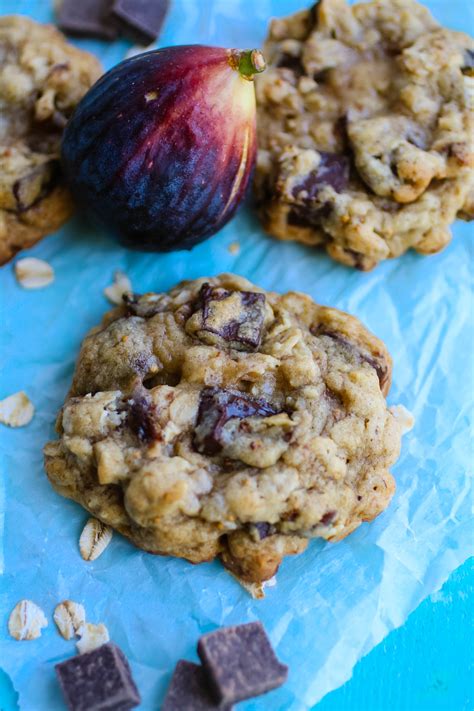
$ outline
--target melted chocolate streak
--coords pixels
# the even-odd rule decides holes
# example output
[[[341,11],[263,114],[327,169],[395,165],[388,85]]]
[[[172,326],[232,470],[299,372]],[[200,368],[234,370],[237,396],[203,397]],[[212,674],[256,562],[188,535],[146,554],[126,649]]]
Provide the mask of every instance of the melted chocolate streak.
[[[228,421],[233,418],[242,419],[253,416],[267,417],[279,413],[276,409],[266,402],[252,399],[241,393],[236,393],[216,388],[205,388],[201,394],[197,420],[197,427],[204,428],[203,437],[195,437],[194,445],[199,452],[210,455],[218,454],[222,448],[220,440],[223,428]]]
[[[377,374],[381,388],[382,388],[386,381],[388,371],[387,366],[383,360],[378,360],[374,357],[367,354],[360,350],[357,345],[339,333],[334,331],[326,330],[320,326],[313,331],[314,335],[325,335],[340,343],[349,349],[357,351],[359,357],[374,369]]]
[[[148,443],[156,439],[158,434],[153,417],[154,411],[154,407],[149,398],[139,395],[135,395],[132,399],[128,401],[127,424],[130,429],[139,439],[143,443]]]
[[[231,292],[226,290],[219,292],[214,289],[208,284],[204,284],[200,290],[197,302],[198,308],[202,309],[204,325],[204,330],[222,337],[225,341],[237,341],[253,347],[257,347],[259,339],[255,338],[246,338],[239,335],[239,329],[245,319],[241,320],[233,320],[224,325],[221,329],[210,328],[206,323],[209,313],[210,301],[223,301],[230,296]],[[265,299],[264,295],[259,293],[241,291],[240,295],[242,306],[247,307],[263,303]]]

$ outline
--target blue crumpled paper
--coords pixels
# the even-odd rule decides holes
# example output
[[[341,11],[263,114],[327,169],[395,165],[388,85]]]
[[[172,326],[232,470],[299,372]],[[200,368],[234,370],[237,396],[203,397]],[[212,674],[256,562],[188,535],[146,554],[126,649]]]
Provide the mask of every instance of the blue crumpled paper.
[[[243,710],[305,710],[350,677],[355,663],[396,627],[473,552],[470,423],[474,382],[471,362],[473,325],[470,226],[457,222],[451,246],[432,258],[408,254],[365,275],[332,262],[323,253],[295,244],[277,242],[264,235],[252,213],[246,208],[217,236],[187,253],[158,255],[127,252],[78,217],[28,252],[53,264],[57,276],[53,285],[41,291],[25,291],[16,283],[11,263],[0,270],[1,294],[0,314],[2,364],[0,398],[24,388],[37,408],[30,426],[12,431],[0,425],[0,531],[2,535],[0,593],[0,664],[19,693],[20,711],[54,711],[64,708],[52,667],[75,652],[74,643],[61,639],[51,617],[56,603],[68,598],[84,603],[90,622],[104,622],[130,661],[143,698],[142,711],[158,709],[177,659],[196,660],[197,637],[219,626],[260,619],[268,631],[279,657],[290,666],[289,680],[282,689],[242,705]],[[45,441],[54,436],[53,422],[67,390],[81,339],[109,307],[102,294],[117,268],[128,273],[137,292],[167,289],[181,279],[234,270],[269,289],[306,291],[318,301],[354,313],[387,343],[394,358],[394,384],[388,401],[405,404],[416,416],[415,429],[405,437],[402,454],[394,469],[398,490],[390,508],[372,524],[367,524],[336,546],[314,541],[304,555],[284,561],[275,587],[268,589],[265,601],[254,601],[216,562],[195,567],[181,560],[156,557],[138,551],[117,534],[104,554],[92,564],[81,560],[77,540],[87,517],[80,507],[54,494],[44,474],[41,449]],[[269,17],[299,9],[301,0],[260,0],[252,5],[245,0],[175,0],[159,45],[203,42],[238,47],[260,46]],[[50,622],[40,639],[21,643],[8,638],[6,623],[10,611],[19,599],[30,598],[42,606]],[[442,22],[459,30],[466,27],[474,12],[463,0],[433,0],[428,4]],[[1,12],[20,12],[44,21],[51,18],[51,0],[1,0]],[[99,53],[107,69],[124,57],[129,45],[82,41],[80,45]],[[242,251],[231,255],[228,246],[238,239]]]

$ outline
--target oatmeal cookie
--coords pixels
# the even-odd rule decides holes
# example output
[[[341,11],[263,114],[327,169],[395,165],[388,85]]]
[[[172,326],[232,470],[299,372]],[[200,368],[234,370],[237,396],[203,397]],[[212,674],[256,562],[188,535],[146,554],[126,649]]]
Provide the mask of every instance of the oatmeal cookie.
[[[321,0],[311,8],[284,19],[273,20],[264,51],[270,67],[256,79],[259,146],[256,185],[257,201],[265,228],[275,237],[323,246],[336,261],[367,271],[384,259],[398,256],[410,248],[427,255],[441,250],[451,239],[450,225],[458,216],[469,220],[474,214],[473,92],[474,41],[466,34],[441,28],[426,8],[412,0],[381,0],[349,6],[344,0]]]
[[[239,276],[224,274],[219,277],[183,282],[168,292],[125,297],[125,303],[106,315],[102,324],[92,330],[83,343],[70,392],[56,422],[60,439],[45,445],[45,464],[48,477],[57,492],[74,500],[148,552],[182,557],[196,563],[220,556],[227,567],[245,581],[259,582],[273,577],[283,557],[303,551],[309,538],[319,537],[336,542],[386,509],[395,488],[389,468],[398,458],[402,428],[385,404],[391,380],[391,359],[383,343],[369,333],[357,319],[338,310],[317,305],[306,294],[265,292]]]
[[[43,25],[23,16],[0,16],[0,264],[6,262],[19,250],[32,245],[43,236],[57,229],[71,214],[72,205],[69,193],[61,182],[59,163],[59,150],[63,129],[75,106],[101,73],[101,67],[95,56],[72,47],[52,25]]]

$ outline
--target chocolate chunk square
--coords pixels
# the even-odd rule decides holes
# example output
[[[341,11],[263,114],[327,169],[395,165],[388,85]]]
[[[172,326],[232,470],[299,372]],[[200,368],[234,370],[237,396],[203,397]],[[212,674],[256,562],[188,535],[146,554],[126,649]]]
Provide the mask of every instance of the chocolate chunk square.
[[[232,711],[233,706],[216,700],[212,693],[202,667],[198,665],[181,659],[177,664],[168,689],[161,711]]]
[[[118,35],[118,29],[114,23],[110,21],[110,10],[112,0],[63,0],[58,16],[58,27],[67,34],[82,37],[95,37],[100,39],[111,40],[115,39]]]
[[[253,416],[268,417],[277,414],[277,410],[264,401],[253,399],[243,393],[235,392],[214,387],[215,388],[204,388],[201,393],[194,439],[194,447],[198,452],[212,456],[218,454],[223,446],[223,428],[229,420],[235,418],[242,419]]]
[[[156,425],[156,409],[151,397],[145,388],[136,388],[127,403],[127,416],[126,421],[129,428],[138,438],[142,443],[149,443],[158,438],[158,431]]]
[[[110,642],[90,652],[75,656],[55,666],[56,671],[64,696],[67,705],[70,711],[128,711],[140,704],[141,698],[132,677],[129,665],[126,658],[118,647]]]
[[[386,387],[390,384],[390,379],[391,375],[389,365],[384,354],[380,352],[373,353],[369,355],[359,344],[353,342],[344,334],[327,329],[322,323],[316,327],[312,327],[311,332],[315,335],[325,335],[357,354],[358,357],[372,367],[376,371],[382,392],[385,392]]]
[[[169,0],[115,0],[112,9],[112,15],[118,24],[123,33],[128,36],[134,41],[145,46],[151,43],[158,37],[169,6]]]
[[[293,188],[292,193],[295,198],[301,200],[304,204],[309,203],[317,198],[318,194],[324,187],[329,186],[333,188],[335,192],[340,193],[346,188],[348,182],[350,165],[347,157],[342,155],[335,154],[319,151],[320,161],[318,168],[309,173],[299,182]]]
[[[238,350],[250,351],[258,348],[261,342],[265,316],[265,295],[257,292],[235,291],[212,287],[208,284],[204,284],[199,295],[199,303],[201,314],[201,322],[196,334],[201,340],[212,345],[219,344],[223,341]]]
[[[287,679],[288,667],[280,663],[275,654],[261,622],[247,624],[224,628],[203,636],[198,642],[198,653],[217,697],[226,703],[235,703],[267,692],[282,685]]]

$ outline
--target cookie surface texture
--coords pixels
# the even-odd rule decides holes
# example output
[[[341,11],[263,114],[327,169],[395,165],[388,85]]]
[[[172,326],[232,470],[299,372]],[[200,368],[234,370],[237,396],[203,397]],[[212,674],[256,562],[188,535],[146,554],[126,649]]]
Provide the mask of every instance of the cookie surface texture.
[[[344,0],[321,0],[312,7],[284,19],[273,19],[264,51],[269,67],[256,81],[258,104],[259,151],[256,184],[257,201],[265,230],[276,237],[324,247],[332,258],[362,270],[370,270],[384,259],[396,257],[411,248],[427,255],[441,250],[451,239],[450,224],[458,217],[469,219],[474,216],[473,89],[474,40],[468,35],[442,28],[425,8],[412,0],[377,0],[349,6]]]
[[[62,181],[59,160],[60,143],[64,127],[78,102],[101,73],[100,63],[93,55],[75,48],[51,25],[41,24],[22,16],[4,16],[0,20],[0,264],[9,260],[16,252],[33,244],[43,236],[59,228],[72,213],[72,200]]]

